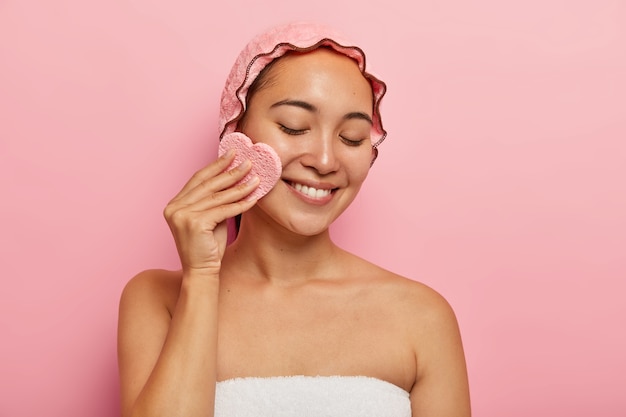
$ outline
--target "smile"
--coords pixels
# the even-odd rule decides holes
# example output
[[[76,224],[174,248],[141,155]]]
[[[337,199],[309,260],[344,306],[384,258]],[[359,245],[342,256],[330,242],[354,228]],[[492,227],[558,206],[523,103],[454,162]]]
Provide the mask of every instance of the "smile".
[[[318,189],[297,183],[289,183],[294,189],[303,194],[311,198],[322,198],[327,196],[331,194],[332,190],[330,189]]]

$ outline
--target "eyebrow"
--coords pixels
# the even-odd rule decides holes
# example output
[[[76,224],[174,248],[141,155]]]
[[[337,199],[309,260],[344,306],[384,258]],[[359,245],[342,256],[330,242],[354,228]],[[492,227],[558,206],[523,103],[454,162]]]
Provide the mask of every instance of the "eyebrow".
[[[365,113],[361,112],[353,112],[346,114],[344,117],[345,120],[358,119],[367,121],[370,125],[373,125],[373,122],[370,116]]]
[[[315,106],[305,101],[297,100],[286,99],[277,102],[271,105],[270,108],[273,108],[285,105],[297,107],[304,109],[311,112],[317,112],[320,110]]]
[[[317,107],[310,103],[300,100],[285,99],[277,102],[271,105],[270,108],[274,108],[285,105],[290,106],[301,108],[310,112],[319,112],[319,109]],[[372,118],[367,114],[363,112],[351,112],[344,115],[343,119],[345,120],[358,119],[367,121],[369,124],[373,125]]]

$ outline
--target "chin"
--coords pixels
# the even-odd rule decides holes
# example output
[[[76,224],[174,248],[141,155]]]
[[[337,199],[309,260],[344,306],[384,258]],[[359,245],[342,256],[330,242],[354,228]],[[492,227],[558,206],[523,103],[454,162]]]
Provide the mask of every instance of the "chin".
[[[312,219],[311,216],[305,216],[302,218],[290,219],[283,225],[286,229],[298,235],[312,237],[326,232],[334,220],[334,218],[330,219],[327,218],[323,219]]]
[[[306,237],[312,237],[320,235],[324,233],[328,230],[328,226],[327,228],[314,230],[299,231],[295,231],[298,235]]]

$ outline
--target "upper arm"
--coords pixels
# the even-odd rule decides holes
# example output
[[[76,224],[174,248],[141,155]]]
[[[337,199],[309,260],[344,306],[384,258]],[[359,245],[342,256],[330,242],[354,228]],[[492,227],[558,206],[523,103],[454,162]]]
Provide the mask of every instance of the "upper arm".
[[[158,358],[168,331],[171,316],[167,306],[168,292],[167,277],[165,271],[150,270],[142,272],[130,280],[123,290],[120,300],[118,326],[118,362],[120,378],[122,416],[127,414],[147,381],[153,369]]]
[[[416,331],[418,337],[416,353],[417,357],[417,377],[410,394],[413,415],[423,417],[469,417],[471,413],[468,380],[464,353],[459,329],[455,315],[447,301],[437,294],[433,294],[429,300],[426,312],[422,312],[420,322]]]

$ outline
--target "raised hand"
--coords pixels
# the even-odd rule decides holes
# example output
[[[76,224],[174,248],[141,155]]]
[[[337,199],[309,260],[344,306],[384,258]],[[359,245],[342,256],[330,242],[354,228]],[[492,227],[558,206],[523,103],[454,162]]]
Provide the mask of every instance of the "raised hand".
[[[259,177],[253,177],[247,182],[236,185],[251,169],[251,162],[246,160],[237,167],[228,171],[224,171],[235,158],[235,152],[231,150],[193,175],[178,194],[170,201],[164,210],[164,215],[174,237],[184,273],[194,271],[203,271],[218,274],[226,244],[226,219],[242,213],[249,209],[256,203],[256,199],[245,198],[259,185]]]

